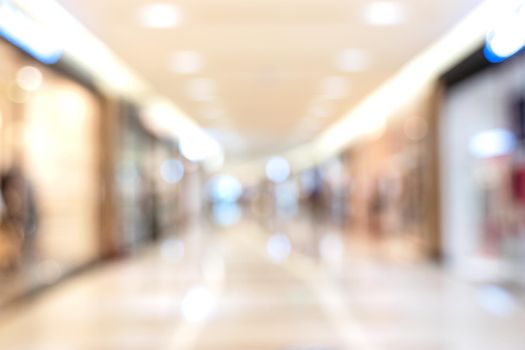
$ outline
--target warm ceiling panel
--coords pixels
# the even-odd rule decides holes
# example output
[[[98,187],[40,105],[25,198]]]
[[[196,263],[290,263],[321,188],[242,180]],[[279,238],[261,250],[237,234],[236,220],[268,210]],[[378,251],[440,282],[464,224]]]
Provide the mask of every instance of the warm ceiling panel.
[[[364,7],[373,1],[359,0],[192,0],[169,1],[180,11],[182,21],[173,28],[155,29],[143,27],[138,19],[140,7],[154,1],[138,0],[60,0],[63,5],[160,92],[172,98],[179,106],[223,143],[230,156],[247,157],[257,154],[276,153],[309,140],[330,123],[341,116],[405,63],[444,33],[482,0],[399,0],[405,9],[405,20],[396,26],[372,26],[363,19]],[[358,72],[344,72],[339,69],[337,63],[342,51],[355,48],[364,50],[369,58],[367,70]],[[171,68],[173,54],[187,50],[198,53],[202,60],[202,68],[191,74],[176,73]],[[327,98],[327,91],[337,90],[336,97]],[[342,80],[344,91],[340,95]]]

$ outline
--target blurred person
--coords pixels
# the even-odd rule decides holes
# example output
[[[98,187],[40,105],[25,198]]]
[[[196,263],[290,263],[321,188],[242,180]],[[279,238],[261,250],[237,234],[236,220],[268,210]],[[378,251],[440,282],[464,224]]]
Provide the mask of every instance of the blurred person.
[[[368,207],[369,217],[369,230],[372,236],[372,237],[379,238],[383,235],[383,227],[382,216],[387,204],[385,196],[380,180],[376,180],[374,185],[369,203],[369,209]]]
[[[38,220],[34,192],[30,183],[25,176],[20,166],[16,164],[0,176],[0,192],[4,206],[0,221],[0,230],[6,253],[4,261],[4,267],[8,269],[14,269],[19,262],[21,258],[30,259],[33,257],[34,245],[38,224]]]

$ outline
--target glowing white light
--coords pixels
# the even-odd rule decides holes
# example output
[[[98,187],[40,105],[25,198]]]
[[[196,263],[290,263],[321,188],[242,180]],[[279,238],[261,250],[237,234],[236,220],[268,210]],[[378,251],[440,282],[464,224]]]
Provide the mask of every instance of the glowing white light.
[[[487,158],[508,155],[516,148],[516,139],[513,133],[504,129],[493,129],[478,133],[471,138],[469,142],[469,149],[472,155],[478,158]]]
[[[494,54],[501,58],[506,58],[515,54],[525,46],[525,15],[520,12],[515,12],[509,16],[487,36],[487,42],[490,49]],[[525,11],[521,12],[525,13]]]
[[[368,69],[370,65],[370,59],[369,55],[366,51],[362,49],[348,49],[343,51],[338,58],[337,64],[337,68],[345,72],[359,72],[364,71]]]
[[[208,185],[208,191],[209,195],[214,201],[221,202],[226,202],[231,203],[235,202],[239,199],[242,194],[243,189],[241,183],[235,177],[228,175],[221,175],[213,177],[209,182]]]
[[[516,23],[516,19],[509,19],[509,21],[503,26],[494,31],[488,39],[488,44],[493,53],[494,53],[500,57],[510,57],[520,50],[525,44],[525,37],[524,33],[525,25],[520,22]]]
[[[240,207],[235,203],[217,203],[213,205],[213,218],[215,223],[223,227],[230,226],[237,224],[240,220],[242,216],[242,212]]]
[[[502,288],[495,286],[486,286],[481,289],[478,294],[478,303],[488,312],[497,316],[501,317],[505,317],[510,316],[514,312],[516,307],[516,303],[515,299],[509,292]]]
[[[404,21],[406,16],[405,9],[400,3],[393,1],[378,1],[369,4],[366,6],[363,14],[365,21],[369,24],[377,26],[392,26],[397,25]]]
[[[327,78],[323,80],[322,85],[322,96],[327,99],[332,99],[334,100],[341,99],[347,96],[349,87],[347,80],[343,77],[336,76],[332,76]]]
[[[48,27],[43,25],[21,11],[13,3],[3,0],[0,4],[0,35],[16,46],[20,48],[43,63],[48,64],[56,63],[62,55],[63,51],[61,43],[58,42],[56,33]]]
[[[192,51],[181,51],[174,53],[170,60],[170,68],[175,72],[181,74],[193,74],[198,72],[202,69],[203,65],[203,60],[200,54],[196,52]]]
[[[271,260],[277,263],[280,263],[286,260],[290,255],[292,251],[291,243],[287,236],[283,234],[279,233],[271,236],[267,243],[267,253]]]
[[[182,178],[184,174],[184,167],[182,163],[178,160],[174,159],[165,160],[161,165],[160,173],[162,178],[166,183],[173,184],[178,183]]]
[[[152,28],[170,28],[178,25],[181,19],[181,15],[179,10],[171,4],[165,3],[155,3],[153,4],[148,4],[144,6],[140,9],[139,16],[141,22],[144,26]]]
[[[204,78],[199,78],[197,79],[193,79],[189,81],[187,86],[188,94],[190,98],[196,101],[209,101],[214,99],[215,95],[215,85],[213,80]]]
[[[275,183],[281,183],[287,180],[290,175],[291,171],[290,166],[288,162],[285,158],[281,157],[272,157],[266,164],[266,168],[265,170],[267,178],[271,181]]]
[[[22,68],[17,72],[16,79],[18,85],[24,90],[29,92],[33,92],[37,90],[41,87],[43,80],[42,74],[39,69],[31,66],[27,66]]]
[[[179,262],[183,259],[185,252],[184,243],[177,239],[169,239],[162,243],[161,248],[161,256],[166,260],[174,263]]]
[[[210,315],[213,307],[215,303],[215,299],[211,292],[205,287],[200,286],[198,287],[194,287],[190,289],[183,299],[181,305],[182,316],[183,316],[185,320],[191,323],[199,323],[205,321]]]
[[[197,162],[204,160],[208,158],[216,155],[219,148],[218,144],[211,139],[206,137],[193,135],[191,136],[183,136],[180,141],[180,146],[182,155],[188,159],[192,161]]]

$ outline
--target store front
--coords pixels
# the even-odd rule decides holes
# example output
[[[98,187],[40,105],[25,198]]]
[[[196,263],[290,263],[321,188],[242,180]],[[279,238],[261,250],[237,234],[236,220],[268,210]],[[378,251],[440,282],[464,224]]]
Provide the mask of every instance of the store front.
[[[161,138],[155,135],[142,124],[140,116],[140,109],[133,105],[122,101],[118,106],[115,150],[116,157],[114,171],[117,199],[116,206],[118,222],[113,233],[116,251],[131,252],[138,248],[145,242],[158,239],[173,234],[175,229],[178,225],[178,208],[176,204],[180,195],[180,183],[187,174],[176,142]]]
[[[0,70],[0,168],[1,180],[0,273],[2,279],[0,295],[6,290],[13,294],[49,283],[72,271],[97,259],[100,254],[100,221],[99,214],[100,192],[99,125],[101,117],[101,98],[83,85],[54,69],[38,63],[8,44],[0,41],[0,55],[2,59]]]
[[[345,178],[347,179],[348,197],[346,208],[346,229],[352,234],[372,241],[372,246],[397,259],[425,259],[439,255],[439,249],[436,245],[436,238],[439,234],[435,222],[438,214],[434,209],[437,199],[434,192],[435,162],[432,102],[434,97],[430,92],[419,97],[399,110],[395,111],[382,128],[378,128],[377,132],[351,145],[345,152]]]
[[[525,266],[525,178],[523,174],[525,163],[525,55],[520,55],[500,64],[492,65],[485,61],[480,50],[444,76],[445,88],[443,111],[441,115],[442,201],[444,245],[448,260],[455,269],[473,279],[485,279],[496,282],[525,282],[522,271]]]

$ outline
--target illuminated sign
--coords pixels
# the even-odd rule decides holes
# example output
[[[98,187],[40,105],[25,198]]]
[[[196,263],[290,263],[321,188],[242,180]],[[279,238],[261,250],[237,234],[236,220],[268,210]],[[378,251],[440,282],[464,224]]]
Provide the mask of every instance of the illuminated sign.
[[[57,36],[48,28],[40,24],[9,2],[0,0],[0,36],[4,37],[9,42],[18,47],[36,59],[46,64],[52,64],[57,62],[62,55],[63,51],[57,40]]]
[[[487,34],[486,44],[484,49],[485,57],[491,62],[496,63],[501,62],[514,55],[525,47],[525,3],[519,7],[519,8],[505,16],[496,26],[496,27]]]

